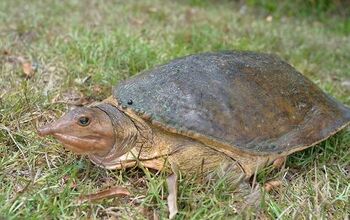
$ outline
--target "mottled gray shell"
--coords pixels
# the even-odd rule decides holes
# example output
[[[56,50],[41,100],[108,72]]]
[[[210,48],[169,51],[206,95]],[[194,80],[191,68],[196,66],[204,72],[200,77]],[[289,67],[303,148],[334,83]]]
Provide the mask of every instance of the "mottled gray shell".
[[[321,91],[317,86],[288,64],[277,57],[272,55],[250,52],[223,52],[219,53],[207,53],[189,56],[174,60],[169,63],[141,73],[121,83],[114,89],[113,94],[120,104],[138,113],[142,117],[165,129],[199,139],[204,137],[220,144],[231,146],[233,150],[241,150],[249,153],[260,154],[281,153],[285,151],[290,152],[310,146],[330,136],[348,124],[350,120],[350,110],[330,96]]]

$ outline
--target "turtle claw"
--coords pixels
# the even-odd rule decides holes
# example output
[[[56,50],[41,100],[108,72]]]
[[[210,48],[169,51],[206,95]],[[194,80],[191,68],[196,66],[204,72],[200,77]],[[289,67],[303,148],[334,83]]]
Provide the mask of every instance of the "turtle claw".
[[[273,166],[274,168],[279,169],[283,167],[286,161],[286,157],[281,157],[277,158],[275,161],[274,159]]]
[[[264,184],[264,188],[266,192],[269,192],[278,188],[282,185],[282,181],[280,180],[271,180],[269,181]]]

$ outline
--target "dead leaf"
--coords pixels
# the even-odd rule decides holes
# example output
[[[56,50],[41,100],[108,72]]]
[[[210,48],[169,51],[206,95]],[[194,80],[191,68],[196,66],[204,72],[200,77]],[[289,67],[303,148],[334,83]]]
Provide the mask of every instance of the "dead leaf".
[[[153,212],[153,220],[160,220],[160,217],[158,212],[156,212],[158,211],[154,209]]]
[[[341,85],[341,87],[342,85],[345,89],[350,90],[350,80],[346,80],[342,82]]]
[[[266,21],[269,22],[271,22],[273,19],[274,18],[270,15],[266,17]]]
[[[84,94],[83,93],[76,90],[71,90],[55,96],[51,101],[51,103],[56,103],[54,104],[60,103],[67,104],[75,106],[83,106],[92,103],[94,100],[92,98],[84,96]]]
[[[149,7],[148,10],[149,13],[155,13],[159,11],[158,8],[154,7]]]
[[[197,12],[199,11],[195,10],[197,9],[191,8],[187,10],[186,9],[185,16],[186,22],[190,23],[194,20],[192,19],[197,16]]]
[[[155,214],[156,210],[152,209],[149,207],[142,206],[138,206],[137,205],[136,210],[138,210],[140,214],[144,217],[144,219],[152,220],[156,220],[155,218]]]
[[[99,94],[103,91],[101,86],[97,85],[94,85],[92,89],[94,93],[95,93]]]
[[[19,63],[21,65],[22,69],[22,71],[26,77],[26,78],[30,78],[34,76],[35,70],[33,63],[29,60],[21,56],[17,56],[19,57],[14,57],[14,63]]]
[[[90,75],[87,76],[83,78],[77,78],[74,80],[75,82],[76,83],[80,85],[81,85],[85,84],[89,82],[92,76]]]
[[[4,56],[8,56],[12,53],[10,51],[5,49],[5,50],[2,51],[2,53]]]
[[[270,191],[277,188],[282,185],[282,181],[278,180],[270,180],[272,181],[267,181],[269,182],[265,183],[264,187],[267,192],[271,192]]]
[[[70,103],[75,106],[82,106],[92,103],[94,100],[89,97],[84,97],[86,96],[82,97],[78,100],[75,102]]]
[[[22,70],[26,77],[29,78],[33,77],[34,73],[33,66],[32,68],[32,63],[27,61],[28,62],[23,62],[22,65]]]
[[[131,17],[130,22],[131,24],[135,26],[140,26],[144,24],[145,22],[145,20],[144,19],[132,18]]]
[[[169,215],[169,219],[173,219],[176,215],[178,211],[177,202],[177,175],[174,173],[167,177],[167,182],[168,190],[169,194],[167,198],[168,203]]]
[[[112,198],[119,196],[126,196],[130,195],[130,191],[123,187],[118,186],[105,190],[103,190],[97,193],[86,195],[80,196],[77,202],[79,205],[86,202],[91,202],[103,199]]]

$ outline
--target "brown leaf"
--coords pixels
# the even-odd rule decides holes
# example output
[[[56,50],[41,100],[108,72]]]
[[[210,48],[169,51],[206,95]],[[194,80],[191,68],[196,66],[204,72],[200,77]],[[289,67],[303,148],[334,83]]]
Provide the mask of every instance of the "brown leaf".
[[[282,181],[278,180],[272,180],[270,181],[266,183],[265,183],[264,187],[267,192],[271,192],[270,191],[277,188],[282,185]]]
[[[160,220],[160,218],[159,214],[155,208],[153,211],[153,220]]]
[[[2,54],[6,56],[8,56],[12,53],[10,51],[5,49],[5,50],[2,51]]]
[[[76,83],[80,85],[81,85],[85,84],[91,80],[92,76],[90,75],[87,76],[83,78],[77,78],[74,80],[75,82]]]
[[[193,8],[189,8],[191,9],[186,10],[185,15],[186,22],[191,23],[194,17],[196,17],[197,13],[197,10]]]
[[[350,80],[345,80],[341,83],[341,87],[342,85],[345,89],[350,90]]]
[[[22,68],[23,72],[27,78],[31,78],[34,74],[33,67],[32,69],[32,64],[29,62],[24,62],[26,63],[22,63]]]
[[[154,220],[154,211],[156,211],[150,208],[151,207],[140,206],[136,206],[136,211],[137,209],[144,218],[145,219],[152,220],[152,219]]]
[[[126,196],[130,195],[130,193],[126,188],[118,186],[105,190],[103,190],[97,193],[86,195],[80,196],[78,200],[77,201],[78,204],[81,204],[87,202],[91,202],[103,199],[109,198],[113,198],[119,196]]]
[[[273,19],[274,18],[270,15],[266,17],[266,21],[271,22]]]
[[[173,219],[176,215],[178,211],[177,202],[177,175],[174,173],[167,177],[167,183],[169,194],[167,198],[168,203],[169,215],[169,219]]]
[[[93,91],[94,92],[98,94],[99,94],[103,91],[101,86],[98,85],[94,85],[92,89]]]
[[[155,13],[159,11],[159,9],[155,7],[149,7],[148,10],[148,12],[153,13]]]
[[[131,24],[135,26],[140,26],[144,24],[145,22],[145,20],[144,19],[132,18],[131,17],[130,22]]]
[[[81,92],[75,90],[71,90],[55,96],[51,101],[51,103],[60,103],[67,104],[75,106],[81,106],[89,104],[93,102],[94,101],[92,98],[84,96],[85,95]]]

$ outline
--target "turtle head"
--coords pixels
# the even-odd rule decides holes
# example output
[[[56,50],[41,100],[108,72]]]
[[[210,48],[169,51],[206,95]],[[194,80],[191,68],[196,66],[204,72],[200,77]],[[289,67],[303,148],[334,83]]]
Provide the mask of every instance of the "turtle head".
[[[115,135],[112,123],[110,117],[103,111],[98,108],[90,107],[80,107],[72,110],[56,121],[50,124],[44,126],[38,129],[38,133],[42,136],[49,135],[53,136],[65,145],[66,148],[78,154],[89,154],[106,155],[111,150],[115,143]]]

